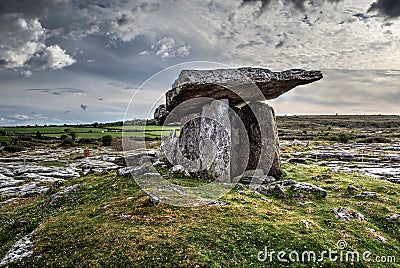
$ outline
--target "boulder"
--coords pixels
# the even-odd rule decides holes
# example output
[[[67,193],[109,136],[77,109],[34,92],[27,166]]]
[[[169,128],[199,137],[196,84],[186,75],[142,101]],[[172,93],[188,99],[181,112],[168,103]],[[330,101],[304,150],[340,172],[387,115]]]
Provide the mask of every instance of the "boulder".
[[[327,195],[327,191],[324,189],[315,185],[307,183],[301,182],[300,182],[293,185],[292,186],[293,191],[301,191],[309,193],[314,193],[319,195],[322,197],[326,197]]]
[[[366,221],[366,220],[365,216],[360,213],[353,211],[346,207],[341,207],[333,210],[333,211],[338,219],[344,221],[358,220],[362,221]]]

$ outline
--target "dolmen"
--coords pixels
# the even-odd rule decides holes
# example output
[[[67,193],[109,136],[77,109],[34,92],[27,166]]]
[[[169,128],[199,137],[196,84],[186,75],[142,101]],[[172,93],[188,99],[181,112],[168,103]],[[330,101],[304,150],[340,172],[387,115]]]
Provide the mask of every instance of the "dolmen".
[[[236,182],[246,173],[254,171],[254,175],[263,176],[271,176],[278,179],[282,175],[279,151],[278,134],[276,126],[275,113],[272,107],[267,104],[267,100],[274,99],[298,86],[307,84],[323,79],[321,71],[309,71],[298,69],[293,69],[281,72],[273,72],[267,69],[246,67],[234,69],[194,70],[183,70],[170,89],[165,95],[165,104],[160,105],[154,112],[154,117],[157,123],[164,126],[180,124],[179,136],[175,130],[167,137],[163,138],[160,150],[161,155],[173,165],[180,165],[191,174],[202,177],[218,178],[219,181]]]

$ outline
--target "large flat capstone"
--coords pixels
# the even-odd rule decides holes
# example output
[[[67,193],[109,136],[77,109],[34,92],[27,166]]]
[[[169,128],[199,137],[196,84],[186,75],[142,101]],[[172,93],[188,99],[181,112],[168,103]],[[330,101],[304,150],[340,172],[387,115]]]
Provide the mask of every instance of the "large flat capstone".
[[[245,102],[269,100],[276,98],[297,86],[311,83],[319,80],[323,78],[321,71],[308,71],[300,69],[293,69],[280,72],[273,72],[269,69],[245,67],[244,68],[232,69],[198,70],[183,70],[173,84],[171,89],[166,93],[166,103],[157,108],[155,114],[155,118],[159,123],[163,122],[165,118],[174,108],[190,99],[202,97],[216,99],[229,99],[229,106],[237,106],[241,105]],[[203,104],[199,102],[199,107]],[[256,87],[259,91],[255,92]]]

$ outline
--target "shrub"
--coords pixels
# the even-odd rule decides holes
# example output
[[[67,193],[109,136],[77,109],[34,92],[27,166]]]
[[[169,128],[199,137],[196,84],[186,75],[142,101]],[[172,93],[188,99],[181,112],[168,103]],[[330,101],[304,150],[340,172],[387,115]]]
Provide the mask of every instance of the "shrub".
[[[35,137],[37,139],[42,139],[43,137],[40,131],[37,131]]]
[[[348,143],[350,139],[350,135],[346,133],[342,133],[338,134],[338,141],[342,143]]]
[[[62,140],[60,145],[63,147],[70,147],[74,145],[74,143],[71,137],[68,136],[64,134],[64,135],[61,136],[61,140]]]
[[[390,143],[391,141],[390,139],[382,137],[368,137],[370,138],[361,139],[357,142],[362,143]]]
[[[70,134],[71,137],[74,141],[76,138],[76,133],[74,131],[70,130],[69,134]]]
[[[103,136],[101,140],[102,141],[102,145],[105,146],[111,146],[112,140],[112,136],[110,135],[105,135],[107,136]]]
[[[17,152],[21,151],[25,149],[22,145],[18,144],[13,144],[15,145],[8,145],[4,147],[4,150],[11,153]]]

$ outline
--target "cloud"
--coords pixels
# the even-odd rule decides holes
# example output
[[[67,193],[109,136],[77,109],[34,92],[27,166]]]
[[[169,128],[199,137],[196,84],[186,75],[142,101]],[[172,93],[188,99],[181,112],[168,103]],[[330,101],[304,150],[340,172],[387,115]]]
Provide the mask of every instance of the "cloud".
[[[32,72],[29,70],[20,70],[20,74],[24,77],[27,77],[28,78],[32,76]]]
[[[55,69],[55,70],[64,68],[73,64],[77,61],[70,56],[71,55],[66,54],[66,51],[62,49],[57,45],[51,45],[53,46],[46,47],[40,55],[32,59],[32,63],[35,67],[37,69],[41,69],[48,68]]]
[[[5,68],[11,68],[24,67],[27,61],[31,59],[34,55],[43,51],[46,47],[44,42],[46,38],[46,29],[44,29],[38,19],[26,19],[11,15],[7,15],[5,16],[0,16],[0,25],[1,23],[0,32],[0,58],[2,63],[1,65]]]
[[[0,14],[21,13],[29,17],[37,17],[46,15],[48,12],[53,11],[57,9],[60,10],[64,9],[70,1],[68,0],[22,0],[12,1],[2,0],[0,3]]]
[[[188,56],[190,51],[191,47],[190,45],[184,45],[180,46],[176,44],[174,38],[170,37],[164,37],[158,41],[156,45],[152,46],[152,49],[156,51],[156,55],[160,56],[162,59],[180,57]]]
[[[376,2],[372,3],[368,11],[369,12],[377,11],[380,14],[386,17],[391,18],[395,18],[400,17],[400,1],[398,0],[377,0]]]
[[[11,69],[23,68],[20,73],[28,77],[33,73],[28,69],[43,69],[48,68],[55,69],[59,69],[73,64],[76,61],[57,45],[46,46],[45,42],[48,37],[48,30],[43,27],[38,18],[24,18],[14,14],[9,14],[5,15],[0,15],[0,68]]]
[[[87,105],[83,104],[80,105],[80,106],[82,110],[85,110],[89,107]]]
[[[68,87],[60,87],[55,89],[43,88],[30,88],[25,90],[28,91],[35,91],[45,93],[49,93],[55,95],[60,95],[69,94],[80,95],[85,94],[86,91],[81,89]]]
[[[258,4],[258,10],[255,14],[258,16],[262,14],[271,4],[277,4],[280,2],[277,0],[243,0],[242,2],[242,6],[245,5],[249,4],[254,3]],[[298,10],[303,11],[305,10],[305,3],[307,3],[310,5],[315,5],[315,1],[303,0],[283,0],[283,5],[289,5]],[[321,0],[331,3],[337,3],[343,0]]]
[[[129,85],[128,85],[116,82],[109,82],[108,84],[118,88],[126,89],[127,90],[134,89],[137,88]]]

